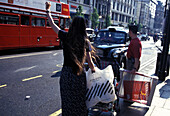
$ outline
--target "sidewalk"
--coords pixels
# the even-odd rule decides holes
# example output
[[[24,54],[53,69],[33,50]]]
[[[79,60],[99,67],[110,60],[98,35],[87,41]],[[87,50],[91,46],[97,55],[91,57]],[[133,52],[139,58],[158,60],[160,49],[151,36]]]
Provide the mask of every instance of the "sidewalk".
[[[151,106],[148,106],[137,103],[129,104],[131,103],[126,103],[122,101],[120,103],[121,108],[120,113],[117,114],[117,116],[170,116],[170,76],[167,76],[165,80],[165,81],[162,82],[158,80],[158,83],[156,87],[152,101]],[[147,66],[145,70],[142,70],[146,73],[144,74],[152,75],[150,76],[154,75],[156,67],[156,61],[151,63]],[[154,44],[160,47],[160,42],[158,42]]]
[[[162,82],[158,80],[158,83],[156,87],[152,101],[151,106],[147,106],[139,103],[133,102],[135,103],[124,102],[123,99],[120,99],[119,104],[120,108],[120,112],[116,114],[117,113],[105,112],[104,112],[99,115],[94,115],[97,116],[170,116],[170,76],[166,77],[165,81]],[[143,70],[139,71],[140,72],[149,75],[153,76],[155,74],[156,66],[156,60],[148,64]],[[155,43],[155,45],[160,46],[160,41],[159,41]]]
[[[147,111],[146,116],[169,116],[170,114],[170,76],[168,76],[164,82],[158,82],[157,86],[156,87],[155,93],[153,98],[151,106],[149,108],[148,113]]]

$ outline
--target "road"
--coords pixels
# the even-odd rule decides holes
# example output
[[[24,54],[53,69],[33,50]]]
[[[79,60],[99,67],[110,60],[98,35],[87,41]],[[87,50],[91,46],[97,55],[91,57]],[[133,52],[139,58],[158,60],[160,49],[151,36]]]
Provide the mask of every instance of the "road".
[[[26,115],[33,116],[37,115],[38,116],[46,116],[53,113],[55,111],[60,109],[61,107],[59,87],[59,75],[61,70],[63,59],[62,50],[54,50],[50,51],[45,51],[29,53],[25,53],[13,55],[1,56],[0,59],[0,87],[1,85],[0,92],[0,116],[9,116],[13,115],[20,116]]]
[[[61,49],[54,50],[54,49],[50,50],[33,52],[34,48],[30,53],[23,52],[15,54],[5,55],[0,55],[0,105],[0,116],[38,116],[44,116],[61,114],[61,103],[59,85],[59,79],[63,61],[63,54]],[[148,65],[151,61],[156,63],[157,53],[157,49],[154,44],[152,40],[148,41],[142,41],[142,49],[141,68],[140,72],[145,73],[144,67]]]

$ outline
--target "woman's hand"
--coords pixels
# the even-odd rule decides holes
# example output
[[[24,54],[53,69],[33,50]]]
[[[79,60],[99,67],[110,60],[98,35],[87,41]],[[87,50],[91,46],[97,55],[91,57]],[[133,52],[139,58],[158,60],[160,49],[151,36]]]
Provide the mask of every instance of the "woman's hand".
[[[44,3],[46,4],[46,10],[50,10],[51,6],[51,3],[49,2]]]
[[[131,72],[131,73],[135,73],[136,71],[136,69],[132,69]]]
[[[91,72],[94,73],[95,73],[95,68],[91,69]]]

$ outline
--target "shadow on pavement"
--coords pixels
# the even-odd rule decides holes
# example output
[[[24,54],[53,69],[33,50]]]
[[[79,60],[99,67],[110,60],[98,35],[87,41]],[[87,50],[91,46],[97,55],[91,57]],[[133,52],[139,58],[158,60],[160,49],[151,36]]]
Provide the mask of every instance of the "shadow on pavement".
[[[146,114],[149,109],[149,107],[145,105],[138,103],[134,102],[134,103],[127,102],[122,99],[121,98],[119,103],[120,105],[120,112],[118,112],[116,116],[144,116]]]
[[[61,71],[58,72],[51,76],[51,78],[53,78],[60,77],[61,73]]]
[[[165,98],[166,99],[170,98],[170,79],[168,79],[164,82],[165,84],[165,85],[159,89],[160,95],[161,98]]]

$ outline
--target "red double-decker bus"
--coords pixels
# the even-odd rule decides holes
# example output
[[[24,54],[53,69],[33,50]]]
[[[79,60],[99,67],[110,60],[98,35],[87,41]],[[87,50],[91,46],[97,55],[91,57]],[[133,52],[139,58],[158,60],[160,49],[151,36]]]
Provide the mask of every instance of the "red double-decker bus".
[[[43,8],[39,8],[40,3],[37,2],[39,1],[33,0],[32,1],[31,5],[28,2],[28,0],[26,2],[28,3],[16,3],[20,0],[9,0],[6,2],[0,2],[0,50],[11,49],[20,48],[37,47],[56,46],[60,46],[60,40],[57,35],[52,29],[49,25],[45,10],[45,2],[40,4],[44,7]],[[52,0],[51,1],[51,7],[52,11],[51,12],[54,19],[54,21],[59,27],[68,31],[70,14],[69,7],[69,5]],[[37,8],[35,8],[36,6],[36,2],[37,4]],[[35,7],[31,7],[32,4]],[[28,6],[26,5],[29,4]]]

